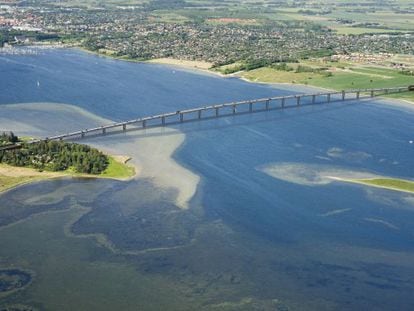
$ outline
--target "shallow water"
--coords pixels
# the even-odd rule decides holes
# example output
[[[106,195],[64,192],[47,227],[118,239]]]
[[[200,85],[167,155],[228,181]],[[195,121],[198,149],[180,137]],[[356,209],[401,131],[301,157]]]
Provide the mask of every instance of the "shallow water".
[[[414,195],[338,182],[325,182],[325,174],[358,173],[413,178],[414,166],[413,124],[414,110],[408,106],[379,103],[378,99],[273,111],[176,125],[174,131],[158,129],[92,138],[85,141],[101,148],[133,156],[134,164],[144,166],[142,177],[128,182],[101,180],[57,180],[24,186],[0,196],[0,219],[2,226],[0,238],[0,268],[16,267],[34,272],[35,276],[30,286],[0,299],[1,305],[22,304],[46,310],[117,310],[174,310],[409,310],[414,303],[414,258],[413,227]],[[107,119],[117,120],[212,103],[285,94],[289,91],[241,81],[191,73],[170,67],[120,62],[70,50],[57,50],[38,56],[1,56],[0,61],[0,87],[12,91],[0,93],[0,104],[31,102],[59,102],[78,106]],[[107,121],[69,107],[52,105],[0,105],[0,129],[12,129],[18,123],[27,125],[18,134],[47,136],[50,132],[63,132]],[[195,195],[188,188],[199,180]],[[187,210],[178,203],[190,199]],[[168,164],[171,148],[178,148]],[[60,120],[45,127],[47,120]]]

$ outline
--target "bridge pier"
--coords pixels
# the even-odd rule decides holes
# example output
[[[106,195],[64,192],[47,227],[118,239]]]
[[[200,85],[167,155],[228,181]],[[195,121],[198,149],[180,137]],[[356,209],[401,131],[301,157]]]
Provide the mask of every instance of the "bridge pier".
[[[285,106],[285,100],[284,96],[281,100],[281,107],[284,108]]]
[[[327,102],[329,103],[331,100],[331,94],[329,94],[331,93],[327,94]]]
[[[297,96],[297,106],[301,105],[300,104],[301,97],[299,96]]]
[[[253,110],[253,105],[250,101],[249,106],[249,112],[252,112]]]
[[[184,121],[184,117],[183,113],[178,114],[180,115],[180,122],[183,122]]]
[[[166,120],[165,121],[165,117],[164,115],[161,119],[162,125],[165,126]]]
[[[81,134],[81,138],[84,138],[85,137],[85,133],[83,131]]]
[[[233,105],[232,108],[232,113],[235,114],[236,114],[236,105]]]
[[[370,96],[373,97],[374,97],[374,91],[372,89],[370,92]]]
[[[358,90],[356,93],[356,99],[359,99],[360,97],[360,93]]]
[[[215,108],[215,116],[218,117],[219,115],[219,108]]]
[[[198,119],[201,119],[202,114],[202,110],[199,110],[198,113]]]
[[[123,124],[122,127],[123,131],[126,131],[126,124]]]
[[[316,96],[317,95],[312,95],[312,104],[315,104]]]
[[[102,134],[106,134],[106,129],[104,127],[102,130]]]
[[[269,99],[267,100],[266,101],[266,110],[269,110],[270,99]]]
[[[146,128],[146,120],[143,120],[142,123],[142,127],[145,128]]]
[[[342,94],[342,100],[345,100],[345,92],[343,89]]]

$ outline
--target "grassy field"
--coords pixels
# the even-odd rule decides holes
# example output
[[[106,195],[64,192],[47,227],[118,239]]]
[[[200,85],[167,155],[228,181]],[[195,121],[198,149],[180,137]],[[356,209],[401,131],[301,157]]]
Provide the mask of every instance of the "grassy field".
[[[126,179],[133,177],[135,175],[135,171],[134,167],[133,167],[115,159],[114,157],[110,156],[109,157],[109,164],[107,168],[100,176],[101,177],[109,178]]]
[[[343,6],[335,1],[335,5],[331,6],[325,2],[324,5],[327,12],[323,13],[323,9],[310,9],[316,14],[306,14],[307,9],[298,7],[294,8],[290,7],[278,7],[277,10],[269,11],[261,15],[257,15],[274,21],[281,20],[289,20],[304,21],[316,23],[337,31],[340,34],[353,34],[376,33],[399,32],[414,31],[414,14],[410,14],[397,12],[383,6],[377,11],[372,4],[368,7],[371,9],[364,12],[351,10],[349,6]],[[401,9],[407,5],[403,3],[399,4]],[[366,28],[367,23],[372,24]],[[362,1],[361,8],[365,4]],[[347,24],[340,21],[347,21]]]
[[[302,84],[338,90],[361,88],[375,88],[401,86],[405,86],[414,84],[414,77],[401,74],[397,70],[371,66],[351,66],[343,67],[344,64],[335,65],[341,67],[334,67],[328,64],[328,71],[332,73],[331,77],[322,73],[303,72],[297,73],[293,71],[282,71],[267,67],[241,73],[240,76],[254,82],[277,83],[291,83]],[[389,96],[414,101],[414,92],[409,93],[395,94]],[[309,61],[303,64],[309,66]]]
[[[250,71],[244,72],[243,71],[240,75],[244,78],[249,80],[253,82],[276,83],[284,83],[307,84],[311,84],[310,81],[314,78],[319,78],[320,74],[310,73],[297,73],[293,72],[281,71],[266,67],[261,68]]]

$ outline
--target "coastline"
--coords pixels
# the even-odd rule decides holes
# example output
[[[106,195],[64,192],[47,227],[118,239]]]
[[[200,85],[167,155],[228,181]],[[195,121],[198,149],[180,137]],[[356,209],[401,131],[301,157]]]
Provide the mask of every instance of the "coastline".
[[[409,182],[414,184],[413,182],[407,180],[388,178],[384,177],[380,178],[366,179],[354,179],[346,178],[331,176],[326,176],[326,177],[336,181],[350,183],[362,185],[370,187],[372,187],[390,190],[407,193],[413,194],[414,192],[414,191],[409,190],[398,187],[395,187],[386,185],[382,185],[373,183],[373,181],[380,179],[387,180],[391,182],[393,181],[400,182]]]
[[[188,70],[193,73],[214,75],[219,77],[226,78],[235,77],[239,78],[236,74],[232,74],[226,75],[220,72],[212,70],[211,69],[212,64],[207,62],[202,61],[198,61],[182,60],[170,58],[162,58],[146,60],[141,60],[124,57],[115,56],[97,51],[91,51],[83,47],[79,46],[73,46],[68,48],[70,48],[79,50],[86,53],[102,57],[110,58],[111,59],[129,62],[145,64],[152,64],[168,66],[178,68],[176,69]]]
[[[115,56],[97,51],[92,51],[80,46],[70,46],[66,48],[76,49],[81,51],[87,53],[116,60],[146,64],[153,64],[169,66],[190,71],[191,72],[200,74],[208,74],[223,78],[236,78],[249,83],[260,84],[278,87],[282,86],[294,89],[307,89],[319,91],[341,91],[341,90],[306,84],[283,82],[271,82],[253,81],[246,78],[241,75],[244,71],[232,73],[233,74],[224,74],[218,71],[211,70],[211,65],[208,69],[208,64],[212,65],[211,63],[200,61],[196,61],[182,60],[170,58],[162,58],[146,60],[141,60],[124,57]],[[379,96],[376,98],[399,101],[400,103],[404,103],[414,105],[414,101],[409,101],[411,100],[383,96]]]
[[[130,158],[125,156],[107,155],[113,160],[129,169],[130,176],[122,176],[110,175],[106,176],[104,171],[102,174],[96,175],[72,172],[68,170],[64,171],[43,171],[41,172],[33,168],[12,166],[6,164],[0,163],[0,194],[2,194],[23,185],[45,180],[64,178],[68,177],[73,178],[103,179],[109,179],[123,181],[127,181],[139,176],[140,168],[135,165],[126,164]],[[5,177],[6,182],[1,180]]]

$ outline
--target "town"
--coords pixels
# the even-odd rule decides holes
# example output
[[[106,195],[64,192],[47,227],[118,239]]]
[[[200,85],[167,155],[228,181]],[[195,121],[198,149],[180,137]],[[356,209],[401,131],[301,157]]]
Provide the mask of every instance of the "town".
[[[332,27],[306,19],[285,19],[259,18],[253,13],[249,16],[229,10],[220,15],[216,9],[197,9],[205,15],[194,16],[194,7],[182,8],[175,13],[175,8],[168,10],[160,10],[155,4],[159,2],[153,0],[153,7],[121,6],[84,9],[77,7],[57,7],[41,3],[28,5],[12,2],[0,6],[0,45],[6,46],[11,45],[41,43],[74,45],[93,51],[119,58],[141,60],[164,58],[204,61],[211,63],[213,67],[244,61],[247,69],[262,67],[277,62],[294,62],[300,59],[338,55],[365,54],[414,54],[414,33],[410,31],[377,31],[369,32],[358,34],[341,34]],[[317,13],[307,10],[298,10],[306,17]],[[342,25],[346,22],[342,19],[336,19],[335,23]],[[223,18],[222,15],[237,16],[233,18]],[[275,11],[269,6],[268,12]],[[370,24],[365,27],[380,26]],[[359,22],[355,26],[362,27]]]

